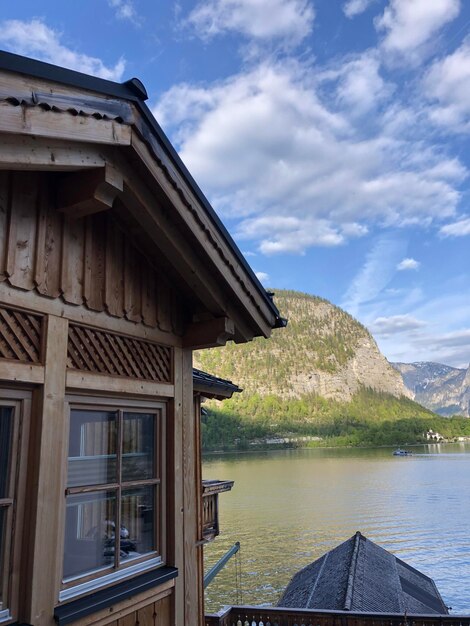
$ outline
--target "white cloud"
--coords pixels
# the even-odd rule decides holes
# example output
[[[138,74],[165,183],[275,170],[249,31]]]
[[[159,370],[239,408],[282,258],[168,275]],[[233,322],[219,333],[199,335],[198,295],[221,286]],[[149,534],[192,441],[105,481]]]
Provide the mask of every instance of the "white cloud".
[[[125,68],[125,62],[122,58],[112,67],[107,67],[101,59],[76,52],[61,43],[61,33],[49,28],[41,19],[33,19],[29,21],[7,20],[0,22],[0,44],[10,51],[35,58],[64,67],[110,80],[120,81]]]
[[[420,262],[419,262],[412,258],[405,258],[397,265],[396,269],[399,271],[413,270],[417,270],[420,266]]]
[[[307,220],[294,217],[287,217],[280,215],[272,215],[268,217],[249,218],[242,221],[237,232],[237,238],[251,240],[261,240],[259,247],[260,252],[267,255],[282,253],[304,254],[306,248],[313,246],[335,246],[344,242],[344,236],[326,220]]]
[[[343,6],[343,10],[345,14],[348,18],[352,18],[366,11],[369,6],[377,0],[348,0]]]
[[[298,43],[311,32],[315,14],[312,6],[308,0],[203,0],[193,10],[186,21],[194,27],[197,33],[201,38],[206,39],[229,31],[236,32],[251,38],[258,40],[282,39],[288,43]]]
[[[400,333],[408,332],[425,327],[427,324],[423,321],[417,319],[410,315],[406,314],[407,315],[395,315],[387,317],[377,317],[369,326],[370,331],[379,336],[388,336]]]
[[[470,91],[468,87],[470,80],[470,38],[467,38],[456,51],[440,60],[435,61],[427,72],[423,80],[423,86],[426,95],[434,104],[429,111],[429,116],[432,121],[440,126],[452,128],[458,131],[470,132]]]
[[[465,236],[470,235],[470,217],[456,221],[456,222],[447,224],[440,228],[439,232],[442,236],[447,237],[451,236],[456,237]]]
[[[375,19],[375,25],[378,31],[384,33],[381,47],[386,56],[386,60],[390,60],[390,55],[398,57],[412,63],[417,63],[428,50],[428,48],[444,25],[456,18],[460,10],[460,0],[391,0],[382,15]]]
[[[107,0],[110,7],[115,9],[115,14],[118,19],[124,20],[128,20],[134,23],[138,24],[138,16],[133,3],[132,0]]]
[[[270,280],[270,276],[267,273],[259,271],[260,272],[255,272],[255,274],[258,279],[261,283],[265,284]]]
[[[322,82],[336,81],[336,101],[340,107],[346,108],[349,112],[353,111],[358,114],[364,114],[376,108],[391,96],[395,88],[392,84],[385,81],[380,74],[380,60],[378,54],[371,50],[341,62],[338,68],[323,72],[320,76]]]
[[[344,297],[342,306],[348,310],[352,315],[357,316],[362,305],[375,299],[385,288],[393,277],[398,260],[402,256],[406,243],[399,239],[391,237],[382,236],[375,244],[368,254],[362,267],[354,278]]]
[[[220,82],[208,86],[184,84],[176,85],[163,95],[154,110],[155,115],[177,143],[182,157],[219,212],[242,221],[238,231],[246,238],[259,239],[259,249],[266,253],[289,251],[301,253],[311,245],[338,245],[350,237],[363,235],[372,224],[383,226],[426,225],[453,217],[461,197],[459,186],[468,171],[458,159],[448,157],[426,137],[419,139],[394,136],[389,130],[382,132],[379,124],[368,133],[365,124],[357,120],[354,107],[345,105],[339,110],[325,104],[324,85],[338,83],[340,97],[346,98],[342,80],[351,70],[316,72],[314,67],[290,60],[265,62]],[[358,105],[367,109],[367,95],[354,97]]]

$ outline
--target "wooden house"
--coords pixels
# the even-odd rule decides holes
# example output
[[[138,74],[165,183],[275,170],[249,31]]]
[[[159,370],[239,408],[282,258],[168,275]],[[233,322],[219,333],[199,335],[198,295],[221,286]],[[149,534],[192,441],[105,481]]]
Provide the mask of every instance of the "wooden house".
[[[130,626],[195,626],[203,622],[202,571],[203,537],[198,395],[211,395],[208,381],[200,380],[193,386],[192,353],[195,348],[220,346],[229,340],[243,343],[283,325],[279,313],[147,108],[145,89],[137,79],[118,84],[10,54],[0,54],[0,624]]]

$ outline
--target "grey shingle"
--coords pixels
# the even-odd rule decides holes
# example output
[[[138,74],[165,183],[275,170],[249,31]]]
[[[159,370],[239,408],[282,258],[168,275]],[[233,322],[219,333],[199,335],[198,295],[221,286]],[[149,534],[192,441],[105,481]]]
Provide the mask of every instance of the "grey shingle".
[[[305,608],[331,610],[349,610],[357,612],[406,613],[432,613],[447,614],[448,610],[441,598],[434,581],[358,533],[294,575],[279,601],[278,606],[294,608]]]

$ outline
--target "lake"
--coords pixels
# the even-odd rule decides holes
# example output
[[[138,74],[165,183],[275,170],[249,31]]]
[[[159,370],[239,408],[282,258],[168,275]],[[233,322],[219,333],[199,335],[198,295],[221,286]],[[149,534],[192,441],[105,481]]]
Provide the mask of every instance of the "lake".
[[[434,579],[445,602],[455,613],[470,614],[470,443],[414,447],[412,457],[392,457],[392,449],[315,449],[257,452],[204,457],[202,477],[235,480],[233,491],[219,495],[221,535],[205,548],[205,572],[236,542],[241,542],[240,556],[234,556],[206,590],[206,612],[218,611],[224,604],[274,604],[294,573],[360,530],[367,537]]]

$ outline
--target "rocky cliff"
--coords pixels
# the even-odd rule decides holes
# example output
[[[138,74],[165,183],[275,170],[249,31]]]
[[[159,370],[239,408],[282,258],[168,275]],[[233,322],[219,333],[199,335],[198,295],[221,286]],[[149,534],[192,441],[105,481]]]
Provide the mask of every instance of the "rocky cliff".
[[[415,363],[392,363],[393,367],[401,373],[405,385],[411,393],[414,400],[426,407],[444,416],[459,415],[470,417],[470,367],[466,369],[456,368],[434,362],[417,362]]]
[[[280,311],[289,321],[287,328],[273,332],[271,340],[257,339],[248,344],[240,345],[229,344],[217,350],[201,351],[195,355],[195,365],[221,377],[232,379],[248,393],[257,393],[263,396],[271,394],[284,398],[296,398],[309,394],[314,394],[330,399],[348,402],[359,389],[364,387],[396,396],[411,397],[411,393],[405,386],[401,377],[380,352],[375,341],[366,328],[343,310],[320,298],[299,292],[276,290],[275,301]]]

